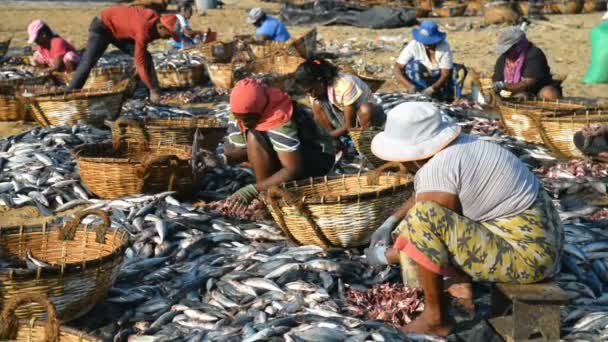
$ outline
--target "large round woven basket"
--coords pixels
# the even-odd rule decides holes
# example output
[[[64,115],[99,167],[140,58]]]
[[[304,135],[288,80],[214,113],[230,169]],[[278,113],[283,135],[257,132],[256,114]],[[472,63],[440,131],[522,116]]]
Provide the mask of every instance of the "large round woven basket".
[[[269,189],[263,198],[273,217],[289,239],[295,243],[304,245],[311,244],[326,248],[346,248],[360,246],[366,243],[375,229],[413,194],[412,177],[403,172],[382,174],[383,167],[373,172],[363,175],[349,175],[314,178],[286,184]]]
[[[161,88],[179,88],[190,87],[204,83],[205,75],[205,67],[204,63],[199,65],[176,68],[170,68],[172,67],[157,69],[156,72],[158,81]]]
[[[91,70],[82,89],[101,90],[107,90],[112,89],[125,80],[133,80],[135,73],[134,65],[130,64],[128,65],[109,66],[101,67],[96,67]],[[73,73],[55,73],[54,76],[68,85],[71,81]]]
[[[266,41],[259,41],[253,42],[248,43],[250,49],[253,55],[256,59],[265,58],[277,54],[281,53],[285,53],[285,48],[286,42]]]
[[[74,125],[80,122],[102,127],[104,120],[116,118],[119,114],[123,103],[126,97],[125,94],[128,91],[131,84],[131,80],[124,80],[111,90],[93,90],[89,89],[77,90],[66,92],[39,92],[25,98],[32,109],[33,114],[36,120],[42,127],[55,126],[69,126]]]
[[[208,63],[229,63],[234,55],[235,46],[235,42],[225,42],[217,41],[211,43],[194,45],[184,49],[180,50],[181,53],[185,53],[204,58]]]
[[[368,127],[370,128],[363,129],[357,128],[353,129],[349,129],[349,134],[358,152],[364,156],[370,164],[374,167],[380,167],[387,162],[377,157],[372,153],[371,148],[371,142],[374,136],[383,131],[383,129],[379,127]]]
[[[0,41],[0,58],[3,58],[6,53],[7,52],[11,42],[12,38],[11,36],[11,38],[4,40]]]
[[[445,2],[443,6],[432,9],[436,16],[441,17],[457,17],[464,16],[468,5],[466,3],[462,4],[458,3],[453,3]]]
[[[484,4],[484,20],[486,24],[500,24],[504,23],[515,24],[519,18],[519,14],[514,10],[513,3],[506,1],[494,1]]]
[[[5,341],[27,342],[38,341],[79,342],[96,342],[102,340],[84,333],[75,329],[61,326],[59,318],[57,316],[57,310],[46,294],[41,293],[39,294],[27,294],[19,295],[11,299],[4,309],[1,315],[0,326],[0,340]],[[18,318],[14,313],[20,306],[32,303],[39,305],[46,309],[47,320],[43,322],[35,318],[29,320],[27,323],[19,322]]]
[[[521,138],[528,142],[538,144],[542,144],[543,140],[540,133],[540,118],[547,116],[557,116],[571,113],[577,110],[582,110],[586,108],[586,104],[577,103],[554,101],[540,101],[536,100],[514,101],[513,102],[502,100],[498,104],[501,121],[509,134]]]
[[[574,14],[581,13],[584,7],[584,0],[560,0],[551,2],[551,6],[553,13],[558,14]]]
[[[580,158],[585,157],[581,151],[576,147],[573,141],[574,134],[580,131],[587,124],[599,123],[608,124],[608,112],[597,109],[598,110],[579,111],[565,115],[555,115],[545,116],[540,119],[540,131],[545,145],[561,157],[566,158]]]
[[[194,116],[192,117],[160,118],[152,119],[120,118],[110,124],[112,131],[112,136],[114,148],[121,146],[126,146],[128,150],[134,150],[147,151],[157,154],[168,154],[175,153],[176,149],[181,150],[189,150],[192,146],[195,133],[197,128],[203,137],[201,147],[215,152],[218,143],[223,139],[227,128],[225,123],[213,117]]]
[[[234,63],[207,63],[207,70],[209,77],[211,81],[217,88],[226,89],[231,89],[233,86],[235,81],[234,78]]]
[[[592,13],[600,11],[604,11],[606,8],[606,1],[602,0],[585,0],[583,10],[584,13]]]
[[[176,156],[185,151],[177,151],[173,154],[164,155],[146,154],[139,154],[122,148],[116,151],[110,143],[81,145],[74,150],[75,158],[78,166],[81,178],[89,190],[101,198],[110,199],[145,193],[156,193],[166,191],[176,191],[178,195],[186,195],[190,193],[193,182],[192,171],[189,161],[180,159]]]
[[[286,91],[293,88],[293,76],[299,65],[305,61],[303,58],[295,56],[281,55],[276,55],[258,59],[246,65],[242,70],[244,76],[257,78],[261,77],[268,86],[280,89]]]
[[[20,95],[24,88],[25,87],[34,87],[40,86],[48,82],[50,78],[44,76],[23,79],[7,80],[0,81],[0,121],[29,121],[33,120],[31,109]]]
[[[121,264],[124,251],[128,243],[128,234],[122,229],[110,228],[110,222],[106,213],[99,210],[92,210],[79,213],[75,219],[62,226],[54,224],[8,227],[0,227],[0,245],[8,254],[24,260],[28,254],[51,265],[35,269],[25,268],[10,268],[0,269],[0,307],[17,296],[26,295],[46,294],[57,309],[59,318],[63,321],[69,321],[86,313],[96,304],[103,299],[115,280]],[[20,319],[34,317],[43,318],[47,310],[38,304],[30,304],[18,308],[15,312]],[[93,229],[79,222],[88,215],[100,216],[104,224]]]

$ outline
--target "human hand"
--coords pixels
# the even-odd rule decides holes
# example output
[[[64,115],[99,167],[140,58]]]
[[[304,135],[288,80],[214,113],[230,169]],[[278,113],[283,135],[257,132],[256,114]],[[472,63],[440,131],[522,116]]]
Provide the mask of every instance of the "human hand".
[[[377,267],[387,265],[388,261],[385,254],[387,249],[387,246],[379,246],[371,248],[367,248],[363,251],[366,257],[367,263],[371,266]]]
[[[433,87],[431,86],[424,89],[422,93],[427,96],[432,96],[435,91]]]
[[[259,193],[256,188],[254,184],[250,184],[241,188],[231,195],[227,200],[230,210],[236,212],[245,208],[256,198]]]
[[[605,130],[603,124],[599,123],[592,123],[594,124],[589,124],[584,126],[582,130],[582,133],[585,138],[588,139],[596,137],[602,135]]]
[[[391,241],[391,236],[392,232],[398,224],[399,220],[393,216],[391,216],[385,220],[381,226],[377,228],[375,232],[372,235],[370,239],[370,248],[378,246],[388,246]]]
[[[501,81],[497,81],[499,82],[495,82],[493,88],[496,92],[499,92],[505,89],[506,85],[505,82]]]

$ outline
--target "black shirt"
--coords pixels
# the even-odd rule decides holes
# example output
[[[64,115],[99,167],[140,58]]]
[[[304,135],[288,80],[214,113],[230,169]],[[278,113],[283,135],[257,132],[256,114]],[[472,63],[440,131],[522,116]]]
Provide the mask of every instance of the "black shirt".
[[[526,91],[536,96],[541,89],[546,86],[552,84],[552,78],[550,69],[545,54],[539,48],[534,45],[531,45],[526,53],[525,61],[522,67],[522,78],[527,78],[534,79],[536,82]],[[493,80],[495,82],[504,81],[504,70],[507,53],[505,53],[500,56],[496,62]]]

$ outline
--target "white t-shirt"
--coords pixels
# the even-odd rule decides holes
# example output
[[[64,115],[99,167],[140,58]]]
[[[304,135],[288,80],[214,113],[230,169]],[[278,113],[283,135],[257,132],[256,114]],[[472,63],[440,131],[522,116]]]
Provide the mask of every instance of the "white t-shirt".
[[[442,42],[437,45],[435,55],[436,63],[432,63],[427,54],[423,44],[413,39],[402,51],[396,62],[401,65],[405,65],[412,60],[419,60],[428,70],[453,69],[453,59],[451,50],[449,45],[446,41]]]
[[[416,194],[430,192],[443,192],[457,195],[461,203],[463,215],[475,221],[480,222],[517,215],[530,207],[535,201],[541,185],[536,176],[512,153],[499,145],[465,134],[461,134],[456,141],[432,157],[416,174],[414,183]]]
[[[184,28],[189,28],[189,24],[188,22],[183,15],[179,14],[177,14],[175,15],[180,25],[180,31],[183,31]]]

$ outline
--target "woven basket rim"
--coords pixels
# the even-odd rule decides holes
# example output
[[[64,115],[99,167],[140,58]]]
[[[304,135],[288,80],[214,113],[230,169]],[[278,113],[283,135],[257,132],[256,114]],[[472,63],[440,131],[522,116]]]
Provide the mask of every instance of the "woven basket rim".
[[[82,341],[91,341],[98,342],[103,340],[101,339],[82,331],[68,326],[60,325],[60,334],[66,334],[74,336],[82,339]],[[46,327],[46,322],[41,320],[36,320],[32,325],[37,328],[41,328],[42,329]],[[30,323],[26,324],[19,324],[19,330],[30,329]]]
[[[412,185],[413,177],[410,175],[406,175],[399,178],[403,181],[401,184],[391,186],[387,186],[380,190],[360,192],[356,194],[339,196],[322,196],[300,197],[299,198],[303,204],[332,204],[350,202],[354,200],[359,200],[391,194],[408,187]],[[278,187],[288,191],[295,188],[311,187],[311,182],[316,187],[322,187],[322,182],[351,178],[363,178],[366,183],[367,181],[367,174],[355,174],[335,176],[326,176],[310,178],[282,184]],[[387,172],[378,176],[381,177],[387,177],[394,178],[397,173],[393,172]],[[265,197],[269,196],[267,192],[264,196]]]
[[[66,274],[79,272],[86,268],[103,264],[109,261],[113,260],[117,257],[122,257],[129,243],[129,239],[124,237],[129,235],[123,228],[117,227],[108,227],[105,234],[113,234],[122,233],[123,237],[123,241],[121,245],[116,248],[110,253],[104,256],[93,259],[89,261],[81,261],[41,268],[39,274],[37,270],[5,268],[7,269],[0,269],[0,275],[8,275],[15,279],[23,280],[36,279],[42,276],[49,276],[61,274]],[[46,224],[0,227],[0,237],[8,231],[8,234],[21,233],[34,233],[41,232],[45,230],[49,232],[58,230],[60,225],[47,223]],[[78,225],[77,231],[84,231],[82,225]],[[94,230],[90,228],[89,232],[94,234]]]
[[[582,112],[575,112],[575,113],[559,115],[551,116],[545,116],[541,118],[541,124],[543,121],[562,122],[570,122],[593,121],[608,121],[608,112],[605,114],[589,113],[589,114]]]
[[[595,108],[592,104],[588,104],[583,102],[561,101],[560,100],[552,101],[543,100],[535,99],[529,100],[516,101],[510,100],[501,100],[498,104],[499,107],[516,108],[536,109],[541,110],[552,110],[550,111],[559,110],[559,111],[566,110],[580,110],[586,108]],[[562,106],[567,107],[556,109],[539,106],[543,104]],[[569,106],[575,106],[578,108],[566,108]]]
[[[151,118],[147,117],[143,118],[131,118],[140,122],[145,126],[169,128],[172,127],[177,127],[180,125],[170,125],[173,123],[181,124],[187,128],[219,128],[223,129],[227,128],[227,124],[221,120],[214,117],[180,116],[179,117],[157,118]],[[112,121],[111,120],[112,124],[116,121]]]
[[[36,93],[30,98],[32,98],[39,102],[52,101],[74,100],[91,98],[98,97],[112,96],[121,95],[126,91],[126,87],[116,87],[113,89],[82,89],[71,91],[58,92],[54,91],[38,93]]]

